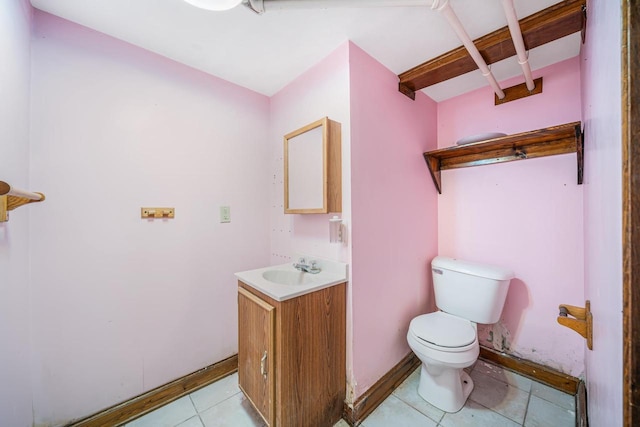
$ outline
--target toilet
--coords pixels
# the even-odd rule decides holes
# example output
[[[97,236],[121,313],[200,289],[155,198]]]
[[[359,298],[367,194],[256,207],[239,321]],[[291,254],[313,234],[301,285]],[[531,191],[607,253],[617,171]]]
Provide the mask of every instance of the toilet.
[[[512,271],[502,268],[445,257],[437,256],[431,264],[436,305],[439,311],[419,316],[411,320],[407,337],[409,346],[422,362],[418,392],[421,397],[434,406],[446,412],[456,412],[462,408],[473,388],[473,381],[463,369],[471,365],[477,360],[479,353],[479,346],[477,334],[477,323],[488,324],[496,323],[500,318],[510,282],[514,275]]]

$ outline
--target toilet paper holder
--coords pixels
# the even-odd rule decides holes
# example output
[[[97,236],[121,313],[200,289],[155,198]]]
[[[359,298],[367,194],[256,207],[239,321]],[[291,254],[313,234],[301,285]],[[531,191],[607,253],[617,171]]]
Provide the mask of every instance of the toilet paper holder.
[[[559,305],[559,314],[557,318],[558,323],[571,329],[577,332],[587,340],[587,347],[591,350],[593,350],[593,339],[592,335],[593,323],[593,317],[590,308],[590,301],[586,300],[584,308],[565,304]]]

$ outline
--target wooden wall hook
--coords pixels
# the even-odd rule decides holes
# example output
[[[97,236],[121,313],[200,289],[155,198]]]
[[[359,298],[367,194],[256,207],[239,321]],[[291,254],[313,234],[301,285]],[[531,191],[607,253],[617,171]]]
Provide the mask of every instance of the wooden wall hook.
[[[591,350],[593,350],[593,339],[592,335],[593,325],[593,317],[590,308],[590,301],[586,300],[584,308],[565,304],[561,304],[559,307],[560,314],[557,318],[558,323],[571,329],[577,332],[587,340],[587,347]]]

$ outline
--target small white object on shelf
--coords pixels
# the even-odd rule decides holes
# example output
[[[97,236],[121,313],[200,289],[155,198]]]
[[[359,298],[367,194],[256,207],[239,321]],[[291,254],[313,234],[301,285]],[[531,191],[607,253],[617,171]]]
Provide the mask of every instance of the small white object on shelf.
[[[483,133],[469,136],[459,139],[456,143],[458,145],[464,145],[483,141],[496,138],[507,136],[507,134],[498,132],[491,132],[487,133]]]

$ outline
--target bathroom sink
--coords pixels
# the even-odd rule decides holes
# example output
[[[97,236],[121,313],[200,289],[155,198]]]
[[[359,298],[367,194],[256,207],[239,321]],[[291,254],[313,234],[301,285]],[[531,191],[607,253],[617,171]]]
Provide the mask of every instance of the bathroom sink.
[[[310,257],[303,254],[296,254],[295,259],[303,257],[307,259],[314,259],[319,272],[314,274],[297,270],[291,263],[271,266],[235,273],[238,280],[277,301],[283,301],[341,283],[347,282],[348,265],[341,262],[314,257]]]
[[[264,279],[274,283],[285,285],[292,285],[290,286],[302,285],[312,283],[312,279],[309,273],[299,272],[301,271],[277,270],[274,269],[263,272],[262,276]]]

